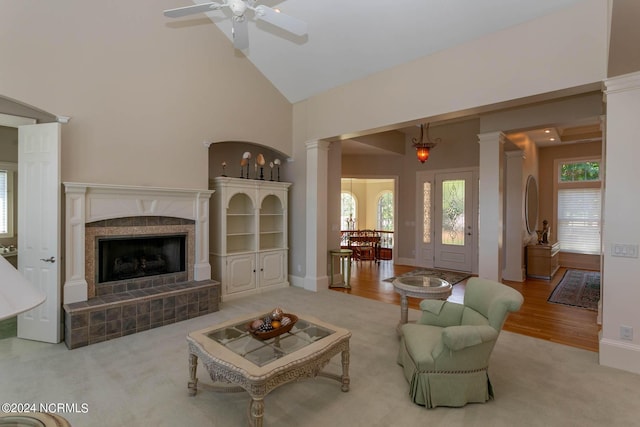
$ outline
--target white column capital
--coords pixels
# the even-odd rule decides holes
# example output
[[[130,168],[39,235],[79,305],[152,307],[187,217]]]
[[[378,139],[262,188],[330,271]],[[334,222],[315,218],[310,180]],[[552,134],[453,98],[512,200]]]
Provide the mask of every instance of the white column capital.
[[[523,150],[513,150],[511,151],[505,151],[505,156],[508,158],[525,158],[525,155]]]
[[[501,131],[496,131],[492,132],[489,132],[478,134],[477,133],[478,141],[481,144],[487,142],[493,142],[497,141],[503,144],[505,143],[507,139],[505,134]]]
[[[307,152],[314,149],[327,151],[329,150],[330,142],[323,140],[313,140],[311,141],[307,141],[305,144]]]
[[[640,72],[636,72],[610,78],[604,81],[604,85],[605,89],[604,91],[605,95],[618,92],[622,92],[632,90],[636,90],[640,89]]]

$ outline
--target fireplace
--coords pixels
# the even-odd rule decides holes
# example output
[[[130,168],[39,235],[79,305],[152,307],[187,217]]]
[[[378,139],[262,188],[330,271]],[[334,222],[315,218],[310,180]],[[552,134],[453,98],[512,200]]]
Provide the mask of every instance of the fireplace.
[[[85,236],[86,278],[89,298],[193,280],[193,274],[195,251],[195,224],[193,220],[160,216],[139,216],[137,217],[124,217],[92,222],[85,225]]]
[[[212,190],[200,190],[75,183],[65,182],[66,204],[66,244],[66,277],[64,287],[64,303],[72,303],[90,300],[94,297],[181,282],[211,280],[208,245],[209,219],[209,200]],[[180,253],[180,262],[169,261],[169,253],[157,253],[150,247],[172,236],[180,236],[180,243],[172,243],[169,252]],[[100,246],[118,245],[118,240],[130,240],[123,247],[135,247],[132,253],[120,252],[116,255],[100,255]],[[140,256],[140,245],[151,251],[149,255]],[[150,265],[153,269],[153,274],[147,274]],[[101,262],[111,266],[100,268]]]
[[[97,269],[96,287],[103,283],[123,280],[140,278],[186,271],[186,234],[181,235],[151,236],[104,238],[97,238]]]
[[[210,190],[173,189],[96,184],[71,183],[65,182],[65,282],[64,286],[65,342],[69,350],[219,311],[220,295],[220,283],[211,279],[208,244]]]

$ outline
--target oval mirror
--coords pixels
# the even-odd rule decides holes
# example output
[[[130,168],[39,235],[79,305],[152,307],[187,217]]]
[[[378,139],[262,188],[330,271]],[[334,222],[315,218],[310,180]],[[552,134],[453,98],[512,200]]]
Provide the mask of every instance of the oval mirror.
[[[526,185],[525,202],[525,216],[527,231],[531,233],[535,232],[535,228],[537,223],[538,211],[538,190],[536,180],[532,175],[529,175]]]

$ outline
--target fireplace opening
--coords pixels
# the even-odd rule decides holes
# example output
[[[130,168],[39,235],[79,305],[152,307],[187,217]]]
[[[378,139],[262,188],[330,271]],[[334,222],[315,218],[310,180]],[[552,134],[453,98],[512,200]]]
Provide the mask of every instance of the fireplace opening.
[[[102,283],[172,273],[182,272],[186,271],[186,233],[177,235],[109,237],[97,238],[97,259],[98,263],[97,276],[97,283]]]

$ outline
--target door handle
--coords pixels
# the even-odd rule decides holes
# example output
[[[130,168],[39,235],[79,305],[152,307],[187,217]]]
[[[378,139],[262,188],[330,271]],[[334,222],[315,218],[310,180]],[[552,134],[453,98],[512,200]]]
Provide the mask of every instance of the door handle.
[[[55,263],[55,257],[51,256],[53,257],[51,257],[47,259],[39,259],[42,261],[46,262]]]

